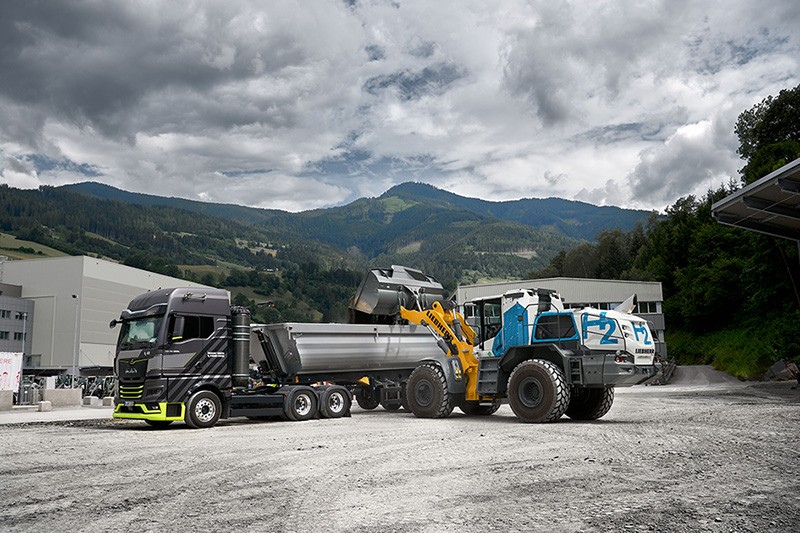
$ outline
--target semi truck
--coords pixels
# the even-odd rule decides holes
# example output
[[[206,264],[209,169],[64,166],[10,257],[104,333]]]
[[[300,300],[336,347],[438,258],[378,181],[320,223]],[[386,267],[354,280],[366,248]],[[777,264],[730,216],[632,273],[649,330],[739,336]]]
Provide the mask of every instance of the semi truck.
[[[159,428],[179,420],[194,428],[212,427],[221,419],[239,416],[252,418],[281,417],[287,420],[348,416],[353,398],[363,408],[407,409],[419,417],[437,418],[448,416],[456,406],[468,415],[488,415],[507,399],[517,417],[526,422],[551,422],[565,414],[578,420],[603,417],[613,403],[613,387],[637,384],[656,375],[655,348],[645,321],[625,311],[566,310],[555,291],[532,289],[466,303],[476,319],[474,330],[433,277],[408,267],[369,270],[350,304],[350,324],[283,323],[251,324],[248,309],[231,305],[225,289],[175,288],[148,292],[133,299],[112,326],[121,325],[114,366],[118,380],[114,418],[139,419]]]

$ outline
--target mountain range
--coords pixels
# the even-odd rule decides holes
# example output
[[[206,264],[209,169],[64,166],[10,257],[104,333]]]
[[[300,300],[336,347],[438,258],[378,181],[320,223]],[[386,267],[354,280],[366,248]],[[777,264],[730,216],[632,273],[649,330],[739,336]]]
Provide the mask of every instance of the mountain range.
[[[37,190],[20,190],[0,185],[0,215],[3,231],[69,253],[88,253],[146,268],[163,269],[171,264],[181,269],[223,263],[248,269],[278,269],[312,263],[322,268],[360,269],[368,265],[379,266],[402,264],[422,269],[450,285],[483,279],[521,277],[548,264],[554,254],[586,241],[593,241],[600,231],[617,229],[627,231],[649,219],[651,212],[599,206],[555,198],[495,202],[462,196],[421,183],[405,183],[393,187],[379,197],[358,199],[348,205],[296,213],[127,192],[101,183],[88,182],[57,187],[44,186]]]

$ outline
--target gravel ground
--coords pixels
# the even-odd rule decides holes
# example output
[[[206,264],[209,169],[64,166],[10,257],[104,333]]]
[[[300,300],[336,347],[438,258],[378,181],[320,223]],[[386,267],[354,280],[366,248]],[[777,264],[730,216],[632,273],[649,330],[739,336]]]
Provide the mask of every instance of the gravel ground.
[[[800,393],[791,383],[684,385],[619,389],[612,411],[600,421],[528,425],[517,422],[507,404],[491,417],[467,418],[457,411],[445,420],[423,420],[403,412],[353,410],[352,418],[299,422],[230,420],[208,430],[191,430],[180,424],[157,431],[141,422],[106,420],[0,425],[0,485],[4,501],[0,511],[1,531],[196,531],[200,530],[470,532],[503,531],[731,531],[800,531],[799,433]]]

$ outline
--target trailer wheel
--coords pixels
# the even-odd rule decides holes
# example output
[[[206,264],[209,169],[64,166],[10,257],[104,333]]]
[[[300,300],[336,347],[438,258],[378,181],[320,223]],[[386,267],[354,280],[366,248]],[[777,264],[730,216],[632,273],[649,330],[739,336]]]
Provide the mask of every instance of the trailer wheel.
[[[344,416],[350,410],[351,404],[350,394],[347,390],[341,387],[330,387],[322,393],[321,402],[319,409],[320,414],[326,418],[339,418]]]
[[[573,387],[571,394],[571,398],[566,413],[568,417],[574,420],[595,420],[604,416],[611,408],[613,403],[615,392],[613,387],[593,388]]]
[[[493,414],[501,407],[501,401],[495,400],[491,405],[482,405],[476,401],[465,401],[459,405],[459,409],[467,416],[488,416]]]
[[[164,428],[170,425],[173,422],[170,420],[165,421],[163,420],[145,420],[146,424],[150,425],[150,426],[155,428],[160,429]]]
[[[206,390],[201,390],[193,394],[187,403],[186,411],[184,419],[187,425],[193,428],[208,428],[214,426],[220,418],[221,412],[221,402],[218,396],[214,392]]]
[[[309,420],[317,414],[317,398],[315,392],[309,388],[295,388],[285,398],[284,410],[286,415],[290,420],[297,421]]]
[[[356,390],[355,396],[357,404],[363,409],[368,410],[372,410],[378,407],[379,401],[377,397],[372,390],[365,387],[362,387]]]
[[[415,416],[422,418],[445,418],[454,410],[451,403],[444,374],[439,365],[425,364],[416,368],[409,377],[406,389],[408,404]]]
[[[524,422],[552,422],[558,420],[564,413],[569,405],[570,391],[563,373],[555,364],[544,360],[535,359],[521,362],[512,372],[508,382],[508,395],[509,403],[516,416]]]

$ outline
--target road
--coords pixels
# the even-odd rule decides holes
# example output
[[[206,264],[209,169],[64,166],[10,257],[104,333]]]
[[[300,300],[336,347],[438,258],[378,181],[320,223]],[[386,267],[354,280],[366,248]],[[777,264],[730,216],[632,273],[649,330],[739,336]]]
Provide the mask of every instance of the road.
[[[210,430],[191,430],[179,423],[165,430],[154,430],[140,422],[105,420],[0,425],[0,483],[4,502],[0,511],[0,530],[7,531],[284,531],[413,532],[562,531],[757,532],[766,531],[797,531],[800,517],[799,450],[800,392],[790,383],[745,384],[729,382],[700,385],[681,384],[618,390],[614,407],[604,419],[589,423],[563,420],[550,425],[519,424],[506,404],[492,417],[469,418],[456,412],[447,420],[420,420],[410,414],[354,409],[351,418],[297,422],[225,421]]]

